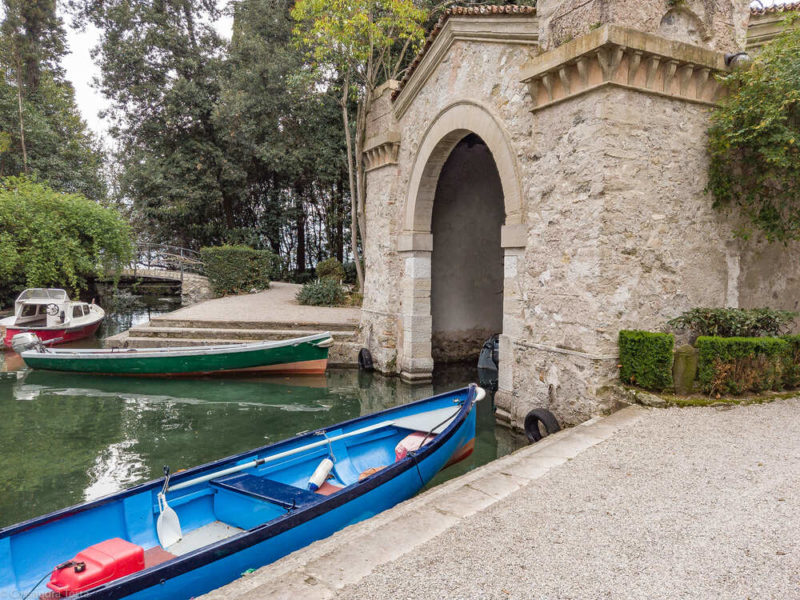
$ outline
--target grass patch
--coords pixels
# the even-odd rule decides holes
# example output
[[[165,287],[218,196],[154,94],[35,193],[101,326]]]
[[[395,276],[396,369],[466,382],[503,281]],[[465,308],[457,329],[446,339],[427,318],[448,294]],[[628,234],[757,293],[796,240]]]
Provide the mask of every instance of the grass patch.
[[[757,395],[739,396],[729,396],[711,397],[699,394],[688,396],[680,396],[672,394],[655,394],[667,402],[667,407],[697,407],[720,406],[729,406],[759,404],[769,403],[776,400],[796,397],[800,395],[800,390],[785,392],[765,392]]]

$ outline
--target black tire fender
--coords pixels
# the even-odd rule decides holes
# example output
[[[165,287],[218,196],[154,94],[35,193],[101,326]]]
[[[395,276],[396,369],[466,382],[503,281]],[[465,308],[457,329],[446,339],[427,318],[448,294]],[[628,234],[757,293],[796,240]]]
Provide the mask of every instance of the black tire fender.
[[[539,428],[539,422],[543,425],[548,435],[555,433],[561,429],[559,424],[552,412],[546,409],[532,409],[526,416],[524,422],[524,430],[527,437],[532,444],[543,438]]]
[[[363,348],[359,351],[358,358],[358,362],[360,370],[368,371],[372,371],[374,368],[372,357],[370,352],[367,348]]]

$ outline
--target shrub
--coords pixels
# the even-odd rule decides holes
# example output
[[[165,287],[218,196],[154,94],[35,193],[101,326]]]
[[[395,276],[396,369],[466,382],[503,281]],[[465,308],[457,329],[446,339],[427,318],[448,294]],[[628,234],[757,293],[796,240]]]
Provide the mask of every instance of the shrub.
[[[758,337],[754,338],[734,337],[727,338],[704,336],[697,339],[696,344],[698,351],[698,378],[704,391],[711,394],[738,394],[749,391],[758,392],[771,389],[777,390],[782,388],[784,366],[790,355],[791,347],[789,342],[778,338]]]
[[[206,275],[214,292],[219,295],[233,294],[247,292],[253,289],[265,289],[269,287],[271,276],[280,272],[280,259],[271,252],[266,250],[257,250],[244,246],[239,245],[235,246],[225,245],[225,246],[201,248],[200,253]]]
[[[129,225],[118,211],[76,194],[59,193],[46,185],[26,178],[9,177],[0,181],[0,305],[13,298],[25,287],[64,287],[74,292],[87,288],[88,279],[121,270],[133,257],[132,237]]]
[[[789,344],[789,349],[788,354],[784,363],[783,382],[785,388],[795,388],[800,386],[800,335],[788,335],[781,338]]]
[[[358,282],[356,264],[354,261],[348,261],[343,264],[345,275],[344,282],[348,284],[354,285]]]
[[[677,329],[689,329],[697,336],[744,337],[779,336],[789,330],[799,313],[795,312],[765,308],[757,309],[695,308],[668,322],[669,325]]]
[[[318,263],[316,267],[316,273],[319,278],[331,278],[337,281],[342,282],[345,278],[346,273],[342,264],[336,258],[332,257]]]
[[[330,278],[321,278],[305,284],[298,293],[296,297],[300,304],[318,306],[332,306],[344,304],[346,296],[343,288],[339,282]]]
[[[646,389],[656,391],[662,391],[673,386],[672,371],[674,336],[670,334],[633,330],[624,330],[619,332],[620,372],[621,380],[626,383],[631,383]]]

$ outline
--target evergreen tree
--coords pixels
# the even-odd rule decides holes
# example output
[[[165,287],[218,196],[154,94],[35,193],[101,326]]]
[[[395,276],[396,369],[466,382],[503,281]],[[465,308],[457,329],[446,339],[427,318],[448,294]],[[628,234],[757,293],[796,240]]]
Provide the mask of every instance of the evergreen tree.
[[[97,201],[106,198],[106,185],[103,175],[103,155],[99,143],[89,131],[76,106],[73,87],[64,80],[64,73],[60,63],[67,50],[63,23],[56,13],[56,0],[2,0],[3,20],[0,26],[0,64],[2,71],[0,78],[0,176],[32,174],[61,191],[80,193]]]
[[[345,162],[342,132],[339,125],[336,99],[328,92],[315,89],[314,82],[308,75],[303,53],[292,44],[292,21],[289,13],[292,3],[288,0],[241,0],[234,5],[234,30],[226,69],[225,87],[217,112],[217,122],[228,142],[227,151],[244,170],[252,230],[276,252],[293,255],[295,268],[302,272],[315,257],[343,254],[343,220],[341,184]],[[310,252],[307,241],[312,242],[314,252]]]
[[[197,247],[224,242],[240,223],[240,194],[243,172],[223,151],[225,140],[220,139],[212,117],[221,89],[224,44],[210,24],[220,15],[214,0],[107,0],[103,2],[75,0],[73,4],[80,17],[90,21],[103,32],[98,55],[102,76],[102,92],[113,102],[109,114],[115,124],[110,131],[119,144],[117,158],[121,166],[120,192],[132,201],[146,231],[157,240]]]

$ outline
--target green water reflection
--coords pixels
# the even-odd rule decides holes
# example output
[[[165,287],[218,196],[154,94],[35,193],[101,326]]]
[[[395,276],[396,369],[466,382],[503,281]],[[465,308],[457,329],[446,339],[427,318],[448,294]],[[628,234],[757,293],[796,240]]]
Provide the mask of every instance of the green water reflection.
[[[0,388],[0,527],[128,487],[159,476],[165,463],[174,470],[190,467],[326,425],[458,387],[476,379],[473,367],[454,367],[438,370],[431,385],[409,386],[396,379],[364,374],[354,370],[331,371],[324,376],[309,378],[193,379],[169,380],[99,377],[18,370],[13,353],[0,353],[0,372]],[[495,426],[490,398],[479,406],[477,446],[471,458],[438,475],[437,481],[453,477],[521,446],[523,440]]]

